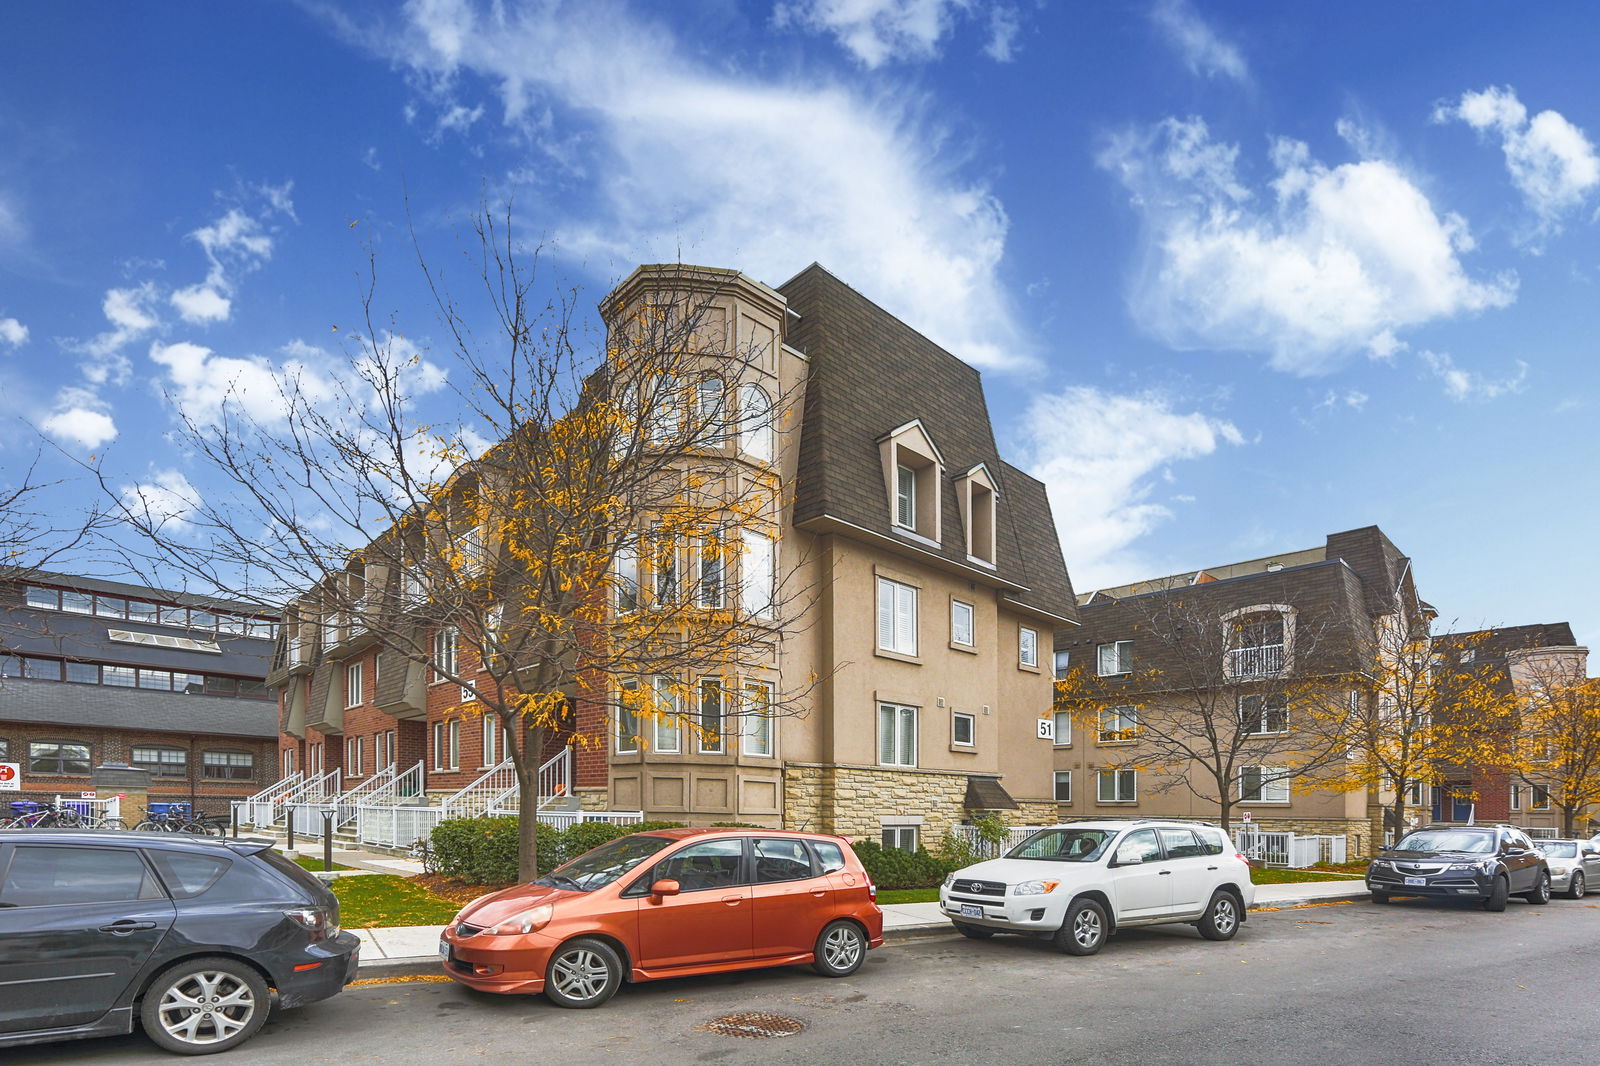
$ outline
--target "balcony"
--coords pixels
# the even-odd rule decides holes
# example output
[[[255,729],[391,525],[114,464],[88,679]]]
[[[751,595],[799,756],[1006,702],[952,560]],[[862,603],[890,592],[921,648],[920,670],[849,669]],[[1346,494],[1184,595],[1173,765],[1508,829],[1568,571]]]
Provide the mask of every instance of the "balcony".
[[[1247,646],[1229,650],[1226,654],[1225,663],[1226,676],[1233,679],[1272,677],[1282,674],[1286,664],[1285,647],[1282,643],[1265,645]]]

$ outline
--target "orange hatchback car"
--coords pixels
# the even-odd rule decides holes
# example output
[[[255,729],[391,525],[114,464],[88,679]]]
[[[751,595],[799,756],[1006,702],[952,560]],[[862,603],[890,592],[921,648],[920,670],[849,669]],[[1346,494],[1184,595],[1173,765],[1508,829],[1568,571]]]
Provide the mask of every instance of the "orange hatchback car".
[[[608,1001],[621,983],[809,962],[823,976],[844,977],[861,967],[868,949],[881,946],[883,915],[875,900],[877,890],[846,841],[827,835],[765,829],[683,828],[635,834],[607,842],[535,881],[485,896],[467,905],[446,928],[439,945],[447,975],[469,988],[498,993],[543,993],[561,1007],[590,1008]]]

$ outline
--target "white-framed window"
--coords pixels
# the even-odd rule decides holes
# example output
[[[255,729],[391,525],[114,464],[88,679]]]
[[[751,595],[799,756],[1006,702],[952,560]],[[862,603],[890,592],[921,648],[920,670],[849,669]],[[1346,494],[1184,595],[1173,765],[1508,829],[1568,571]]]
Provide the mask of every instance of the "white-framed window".
[[[505,728],[496,714],[486,714],[482,719],[482,765],[486,768],[495,766],[509,755],[510,739]]]
[[[616,580],[615,599],[616,609],[623,612],[633,611],[639,606],[639,557],[637,545],[630,542],[618,546],[614,558],[615,582]]]
[[[1509,791],[1509,809],[1512,811],[1520,811],[1522,807],[1522,797],[1523,791],[1522,787],[1516,784],[1511,784]]]
[[[879,723],[879,763],[885,765],[915,767],[917,763],[918,710],[914,707],[880,702],[878,711]]]
[[[619,687],[617,722],[616,753],[621,754],[630,754],[639,752],[639,741],[642,735],[640,719],[634,708],[638,695],[639,683],[631,680],[622,683]]]
[[[221,750],[207,750],[202,753],[202,776],[208,780],[237,780],[250,781],[255,775],[253,753]]]
[[[1411,779],[1407,784],[1405,791],[1407,802],[1411,807],[1420,807],[1423,803],[1424,787],[1421,779]]]
[[[1290,788],[1287,768],[1270,766],[1243,766],[1239,772],[1239,799],[1243,802],[1267,802],[1284,803],[1290,800]]]
[[[414,569],[408,568],[402,572],[401,580],[402,592],[402,606],[406,608],[415,608],[425,603],[427,599],[426,586],[422,575]]]
[[[433,769],[442,771],[459,769],[459,721],[452,720],[447,722],[435,722],[432,728],[433,738]]]
[[[346,666],[345,673],[345,708],[357,708],[363,703],[363,688],[362,665],[358,663],[351,663]]]
[[[915,532],[917,525],[916,470],[905,465],[896,465],[896,525]]]
[[[952,712],[951,726],[952,745],[970,747],[975,745],[975,730],[976,722],[974,714],[963,712]]]
[[[296,771],[298,752],[292,748],[281,749],[281,778],[291,777]]]
[[[652,527],[651,548],[653,579],[653,597],[655,602],[675,602],[679,595],[678,566],[678,545],[675,537],[661,528],[661,523],[657,522]]]
[[[883,848],[915,852],[918,848],[918,827],[914,825],[904,825],[902,826],[883,826],[880,831]]]
[[[1137,771],[1125,769],[1103,769],[1097,771],[1097,797],[1099,802],[1133,802],[1137,800]]]
[[[1038,635],[1037,630],[1027,627],[1019,627],[1019,666],[1029,668],[1038,668]]]
[[[742,697],[742,750],[745,755],[767,757],[773,755],[773,717],[771,707],[771,685],[764,681],[748,680],[743,684]]]
[[[746,455],[762,463],[771,463],[774,452],[772,403],[766,392],[759,386],[747,383],[739,390],[740,412],[740,450]]]
[[[972,604],[957,600],[951,600],[951,643],[967,647],[975,647],[974,616],[974,608]]]
[[[1236,678],[1272,676],[1281,672],[1285,666],[1286,634],[1285,615],[1275,612],[1259,612],[1245,615],[1233,620],[1226,665],[1227,676]]]
[[[1551,810],[1551,799],[1548,787],[1536,784],[1531,786],[1531,799],[1530,810]]]
[[[1054,798],[1056,803],[1071,803],[1073,798],[1072,793],[1072,771],[1055,771],[1053,775]]]
[[[740,532],[742,548],[740,592],[741,606],[745,614],[754,617],[771,617],[774,611],[776,565],[775,544],[773,539],[755,530],[745,529]]]
[[[374,768],[376,772],[393,769],[397,758],[396,743],[396,730],[388,730],[375,735]]]
[[[1286,733],[1288,729],[1288,710],[1286,697],[1280,694],[1249,694],[1238,697],[1238,709],[1241,733],[1245,735],[1269,735]]]
[[[912,656],[917,655],[917,587],[879,576],[877,606],[877,641],[879,649]]]
[[[1113,676],[1130,673],[1132,658],[1132,641],[1115,641],[1097,645],[1097,676]]]
[[[1068,711],[1055,711],[1053,715],[1054,727],[1054,737],[1053,742],[1055,746],[1069,746],[1072,742],[1072,714]]]
[[[715,609],[724,607],[724,562],[720,535],[714,532],[703,535],[699,540],[697,547],[698,580],[697,599],[700,607]]]
[[[654,710],[657,716],[653,723],[653,750],[658,753],[680,753],[682,740],[680,716],[681,712],[681,695],[672,678],[658,675],[654,680],[655,700]]]
[[[698,721],[699,730],[698,749],[701,754],[724,754],[726,750],[726,711],[724,686],[719,678],[701,678],[698,696],[699,700]]]
[[[448,674],[454,674],[457,670],[457,632],[454,628],[444,627],[435,632],[433,639],[433,670],[431,682],[437,684],[449,680]]]
[[[308,774],[313,777],[319,776],[325,771],[325,750],[324,741],[307,744],[307,757],[306,761]]]
[[[1136,738],[1138,727],[1137,708],[1130,704],[1099,709],[1098,743],[1117,743],[1130,741]]]
[[[1070,650],[1056,650],[1053,654],[1053,675],[1055,680],[1062,680],[1066,678],[1070,670]]]
[[[363,738],[359,736],[346,737],[345,746],[345,756],[344,775],[348,777],[358,777],[363,775]]]

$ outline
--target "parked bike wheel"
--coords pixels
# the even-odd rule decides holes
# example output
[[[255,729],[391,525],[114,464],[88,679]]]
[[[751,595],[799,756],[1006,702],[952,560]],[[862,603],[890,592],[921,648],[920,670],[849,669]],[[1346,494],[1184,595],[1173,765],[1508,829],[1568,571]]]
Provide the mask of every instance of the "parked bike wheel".
[[[148,819],[140,822],[134,827],[135,831],[156,832],[167,831],[167,826],[163,823]]]

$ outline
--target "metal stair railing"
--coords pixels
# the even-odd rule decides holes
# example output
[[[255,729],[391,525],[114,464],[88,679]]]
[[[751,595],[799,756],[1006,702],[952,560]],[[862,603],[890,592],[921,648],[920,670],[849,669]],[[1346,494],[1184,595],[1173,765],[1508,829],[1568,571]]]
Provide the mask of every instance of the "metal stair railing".
[[[538,809],[542,810],[571,795],[571,773],[572,751],[571,747],[566,747],[539,767],[536,778],[539,798]]]
[[[273,825],[276,806],[281,797],[301,785],[305,779],[303,773],[296,772],[242,801],[233,801],[231,806],[239,811],[238,819],[241,824],[260,825]]]
[[[330,804],[340,795],[342,772],[338,767],[303,782],[298,788],[287,793],[277,801],[274,824],[286,824],[286,812],[292,808],[295,812],[297,833],[312,834],[320,827],[320,809]]]
[[[370,776],[360,784],[343,792],[332,801],[335,808],[335,828],[342,828],[354,820],[356,807],[361,804],[371,802],[373,796],[388,788],[393,782],[396,776],[396,766],[390,765]]]

